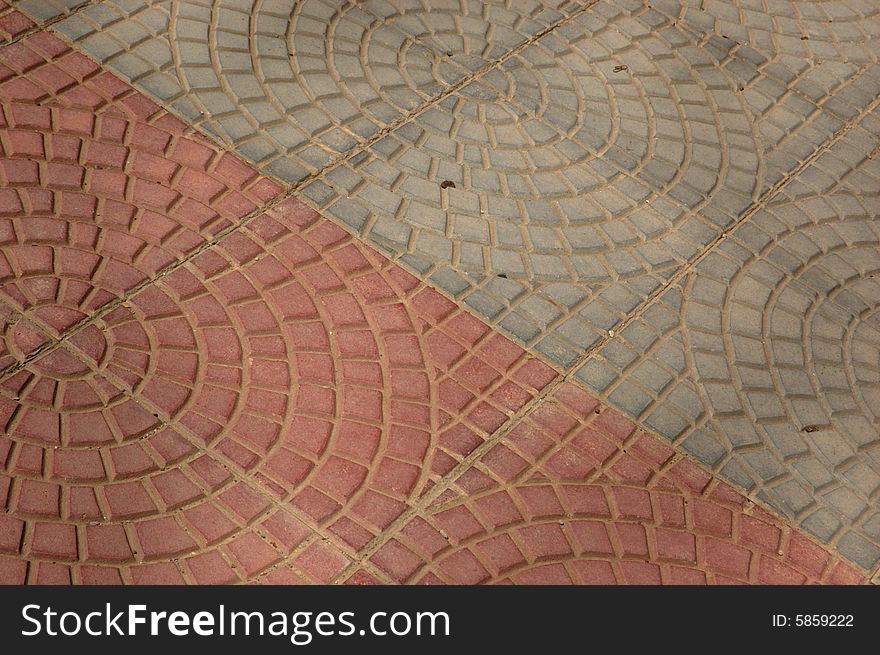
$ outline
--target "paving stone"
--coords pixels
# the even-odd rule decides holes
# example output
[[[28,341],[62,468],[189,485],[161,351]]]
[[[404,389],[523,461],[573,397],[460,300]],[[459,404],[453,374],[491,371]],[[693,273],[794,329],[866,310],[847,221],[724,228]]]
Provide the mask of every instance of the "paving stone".
[[[26,15],[22,13],[6,2],[0,2],[0,45],[7,43],[27,30],[36,26],[36,23]]]
[[[869,454],[878,445],[876,406],[878,322],[874,319],[880,294],[874,271],[880,259],[876,195],[865,195],[846,181],[856,170],[876,187],[878,169],[873,160],[864,155],[855,169],[839,168],[832,188],[823,177],[806,175],[776,196],[709,255],[682,284],[687,291],[675,331],[648,348],[654,353],[635,363],[618,357],[623,348],[632,351],[626,330],[603,347],[575,376],[617,405],[681,446],[707,465],[717,469],[728,457],[737,463],[742,486],[751,489],[820,540],[839,544],[842,554],[869,570],[879,556],[877,534],[866,527],[880,475],[876,459]],[[871,120],[856,127],[812,165],[827,173],[859,143],[877,139],[865,130]],[[663,378],[656,370],[660,348],[678,349],[683,355],[669,373],[677,379],[669,389],[657,390]],[[648,333],[653,321],[636,319],[642,333]],[[676,399],[676,391],[687,388],[689,394]],[[645,404],[640,393],[654,398]]]
[[[79,6],[83,4],[83,0],[10,0],[5,4],[14,6],[18,10],[32,16],[39,21],[45,21],[66,15]]]
[[[634,284],[642,301],[675,268],[691,258],[749,205],[755,194],[778,181],[827,136],[823,132],[802,141],[784,138],[819,121],[827,105],[832,115],[852,116],[862,99],[840,99],[859,67],[841,61],[816,73],[816,85],[788,59],[777,61],[700,27],[682,24],[643,4],[596,3],[586,9],[574,2],[486,3],[468,4],[370,2],[337,6],[318,1],[257,7],[254,21],[242,20],[254,7],[229,1],[218,3],[216,26],[198,5],[162,21],[163,4],[135,9],[104,2],[60,23],[58,30],[142,88],[156,93],[192,121],[285,181],[296,181],[321,168],[476,71],[486,72],[370,149],[374,160],[347,171],[361,180],[343,188],[330,184],[342,199],[362,206],[326,201],[318,207],[370,238],[376,228],[377,245],[391,255],[419,254],[420,245],[432,241],[431,258],[448,252],[448,263],[478,281],[497,273],[512,275],[539,295],[544,280],[568,280],[576,290],[585,272],[596,285],[618,276],[645,278]],[[564,343],[546,330],[527,343],[564,366],[577,359],[585,340]],[[529,234],[527,247],[540,251],[507,271],[494,268],[511,261],[499,236],[502,224]],[[380,161],[403,173],[393,192],[418,204],[377,201],[390,180],[372,171]],[[583,237],[570,239],[571,231],[591,227],[604,252],[591,252]],[[447,216],[427,240],[418,238],[427,213]],[[491,63],[557,23],[558,27],[493,69]],[[448,182],[474,198],[465,208],[437,187]],[[796,82],[825,94],[809,99],[787,93]],[[174,56],[132,58],[145,46],[179,53]],[[253,43],[258,56],[252,60],[239,56],[244,43]],[[766,101],[749,105],[745,81]],[[390,221],[421,223],[415,232],[390,226]],[[744,84],[718,70],[728,64],[735,67]],[[423,162],[416,171],[410,167],[415,147]],[[555,228],[537,237],[534,224]],[[451,238],[453,247],[438,247],[437,238]],[[573,317],[582,309],[567,305],[563,310]],[[206,52],[206,42],[214,43],[215,57]],[[378,219],[353,219],[369,211]]]
[[[94,565],[109,569],[113,582],[332,582],[349,563],[353,547],[341,538],[334,544],[320,534],[379,531],[557,376],[556,372],[296,200],[290,199],[223,236],[219,233],[278,196],[279,186],[193,133],[148,100],[45,33],[1,50],[3,238],[0,253],[6,272],[1,290],[0,407],[4,516],[23,522],[32,537],[12,549],[28,582],[50,574],[72,583],[108,581],[92,575]],[[33,82],[14,70],[25,61]],[[64,78],[63,91],[55,91],[50,81]]]
[[[739,1],[709,0],[660,0],[652,4],[659,10],[677,18],[694,28],[718,34],[775,55],[789,57],[802,61],[813,59],[828,60],[876,61],[878,25],[876,18],[880,13],[876,5],[868,1],[846,2],[839,0],[823,0],[806,7],[793,0],[783,0],[769,5]]]
[[[186,4],[175,13],[164,0],[135,4],[115,0],[84,9],[59,23],[55,29],[129,81],[172,106],[194,124],[287,182],[298,181],[431,99],[445,87],[461,78],[461,66],[438,54],[423,44],[416,7],[402,7],[400,13],[385,3],[284,2],[268,4],[225,0],[214,7],[215,22],[210,7]],[[578,2],[536,3],[522,8],[531,18],[504,9],[501,2],[492,16],[499,36],[503,32],[513,47],[580,7]],[[42,17],[47,11],[21,1],[22,10]],[[398,51],[405,51],[405,71],[398,67]],[[456,12],[443,10],[431,15],[451,18]],[[472,3],[470,11],[482,14],[480,3]],[[330,44],[332,55],[325,59],[324,44]],[[444,72],[439,79],[431,71],[439,66]]]
[[[674,270],[697,255],[751,204],[759,191],[768,189],[832,134],[822,132],[793,159],[797,145],[790,140],[768,150],[750,136],[769,120],[766,107],[754,108],[736,99],[742,91],[724,75],[711,75],[724,60],[735,60],[770,96],[771,107],[789,96],[786,85],[797,79],[777,70],[778,81],[726,43],[716,42],[717,56],[690,31],[662,21],[663,29],[648,30],[643,13],[607,8],[612,17],[597,17],[597,4],[506,61],[498,70],[515,83],[508,94],[471,97],[462,91],[415,119],[368,150],[370,162],[338,167],[360,183],[336,189],[336,196],[363,207],[361,212],[414,224],[418,219],[372,201],[365,191],[386,183],[369,172],[370,165],[392,165],[405,176],[396,193],[405,198],[431,199],[431,208],[446,215],[431,232],[434,241],[450,238],[453,248],[432,248],[431,257],[451,252],[448,263],[473,279],[474,289],[499,273],[520,282],[534,295],[545,296],[543,280],[559,280],[571,290],[565,295],[582,298],[585,282],[595,294],[621,276],[636,302],[643,302]],[[568,339],[579,319],[608,330],[587,301],[561,305],[566,316],[540,327],[522,306],[524,295],[511,305],[507,297],[496,300],[509,309],[500,315],[492,302],[471,303],[475,307],[493,307],[483,318],[518,315],[506,323],[521,325],[513,334],[559,365],[568,366],[594,341],[589,338]],[[774,120],[781,135],[811,127],[788,122],[806,115],[820,122],[820,104],[844,86],[838,71],[838,85],[817,100],[795,99],[799,104]],[[480,148],[484,154],[472,163],[455,158],[454,181],[429,173],[449,164],[461,145]],[[526,258],[508,251],[498,235],[501,227],[518,229],[532,254]],[[473,58],[491,48],[477,22],[469,22],[466,44],[465,54]],[[453,205],[450,192],[436,196],[436,190],[452,181],[458,194],[463,178],[465,189],[480,198],[469,210]],[[389,255],[420,254],[422,222],[404,249],[389,250]],[[412,194],[411,175],[434,184],[434,193]],[[433,161],[415,170],[399,162],[411,160],[414,150]],[[657,141],[648,152],[648,132],[666,133],[671,138]],[[762,155],[781,163],[757,174]],[[366,220],[359,231],[369,242],[374,219]],[[333,199],[316,206],[333,217]],[[635,83],[651,88],[650,96],[639,96]],[[435,32],[453,29],[439,19]],[[445,291],[461,296],[460,283]],[[853,76],[858,68],[850,66],[844,80]],[[327,180],[312,182],[326,190]],[[449,114],[445,120],[438,119],[440,109]],[[627,313],[626,307],[609,328]]]
[[[864,570],[872,570],[880,556],[880,529],[874,502],[880,481],[877,441],[877,211],[880,72],[880,10],[869,0],[755,3],[737,0],[569,1],[215,0],[211,2],[0,0],[0,47],[42,22],[161,104],[153,104],[42,32],[0,51],[3,100],[0,214],[10,226],[2,247],[8,273],[0,297],[0,396],[25,410],[5,414],[14,440],[12,513],[34,524],[8,573],[15,580],[85,582],[334,581],[353,553],[448,473],[542,387],[525,385],[526,369],[545,383],[556,374],[492,331],[508,334]],[[475,576],[494,551],[459,549],[442,561],[396,539],[358,574],[366,579],[452,581],[455,566]],[[795,572],[717,536],[701,544],[702,578],[777,581],[833,580],[828,571]],[[678,579],[666,564],[623,565],[690,537],[653,533],[647,524],[613,527],[616,560],[588,564],[627,582]],[[570,564],[537,565],[575,552],[561,529],[529,524],[510,542],[532,567],[516,581],[584,579]],[[302,199],[457,301],[430,300],[418,281],[297,204],[261,218],[257,228],[232,228],[281,189],[254,171],[299,184]],[[117,561],[91,563],[85,519],[131,528],[113,536]],[[418,456],[388,454],[400,429],[428,431],[442,438]],[[301,533],[287,550],[253,522],[275,508]],[[280,447],[288,420],[322,422],[330,439],[320,454],[297,433]],[[319,345],[292,336],[309,317],[334,328]],[[213,537],[195,514],[216,507],[233,527]],[[450,368],[450,356],[491,340],[495,359],[476,354]],[[227,228],[234,231],[197,262],[180,262]],[[354,424],[362,446],[382,434],[374,458],[351,450]],[[255,165],[252,170],[194,133],[193,127]],[[305,291],[265,278],[271,262]],[[273,334],[287,354],[265,356]],[[318,531],[337,542],[323,550]],[[150,282],[168,265],[176,274]],[[233,477],[214,474],[219,461]]]
[[[469,584],[495,582],[523,584],[713,584],[734,582],[792,584],[814,581],[851,584],[864,580],[864,574],[791,528],[635,425],[613,410],[601,407],[574,385],[567,382],[536,406],[505,438],[490,449],[435,502],[416,515],[375,550],[369,561],[396,582]]]
[[[4,235],[0,255],[6,272],[0,294],[3,335],[0,401],[4,517],[19,517],[31,536],[13,548],[24,581],[77,583],[259,581],[286,570],[300,582],[328,582],[349,562],[335,547],[318,539],[288,510],[272,506],[265,491],[243,483],[205,453],[206,444],[169,419],[191,405],[208,414],[227,411],[234,368],[227,366],[234,345],[222,326],[208,327],[200,346],[216,360],[201,361],[192,325],[171,314],[138,323],[138,289],[181,261],[210,239],[277,195],[281,188],[185,127],[182,123],[45,32],[0,50],[3,125],[0,129]],[[265,360],[252,363],[257,380],[277,380],[277,365]],[[210,322],[217,309],[193,297],[203,320]],[[204,435],[209,419],[191,413],[190,428]],[[253,388],[250,398],[262,395],[267,407],[278,407],[267,392]],[[248,428],[265,427],[265,418],[253,416]],[[197,391],[210,390],[216,396],[209,401]],[[147,570],[139,563],[146,559],[158,560]],[[133,305],[119,304],[131,296]]]
[[[280,185],[255,173],[231,155],[223,153],[152,102],[100,71],[96,65],[44,32],[0,51],[3,122],[1,166],[3,171],[3,266],[6,272],[0,293],[8,318],[15,316],[15,326],[6,336],[7,350],[22,358],[109,303],[119,301],[136,285],[143,284],[280,192]],[[94,349],[102,351],[101,336],[94,334]],[[66,81],[59,91],[54,80]],[[56,392],[63,395],[63,382]]]
[[[60,407],[61,449],[49,450],[50,462],[87,445],[108,449],[104,461],[127,462],[133,448],[144,449],[136,481],[119,485],[117,469],[76,469],[61,478],[63,484],[86,482],[111,505],[109,519],[135,518],[140,544],[153,557],[192,554],[189,574],[204,582],[205,549],[188,535],[216,502],[248,523],[280,503],[334,532],[348,534],[354,524],[378,534],[413,499],[552,379],[555,373],[491,330],[296,201],[289,201],[132,297],[131,302],[94,323],[107,352],[96,357],[92,341],[75,341],[67,356],[84,367],[64,374],[107,393],[116,384],[112,399],[74,407],[68,402]],[[236,575],[254,578],[283,566],[305,567],[280,553],[266,524],[254,534],[235,527],[220,551],[227,561],[239,562]],[[27,409],[4,429],[14,441],[39,438],[25,431],[44,410],[32,393],[26,395]],[[58,375],[47,355],[26,367],[27,384],[39,389]],[[69,412],[78,412],[77,425],[108,425],[106,443],[86,443],[74,428],[68,429]],[[16,510],[24,516],[39,510],[35,505]],[[169,451],[177,451],[176,459],[162,465]],[[162,541],[143,541],[158,532]],[[171,471],[180,478],[164,482]],[[248,486],[239,477],[259,481]],[[300,525],[301,541],[309,533]]]

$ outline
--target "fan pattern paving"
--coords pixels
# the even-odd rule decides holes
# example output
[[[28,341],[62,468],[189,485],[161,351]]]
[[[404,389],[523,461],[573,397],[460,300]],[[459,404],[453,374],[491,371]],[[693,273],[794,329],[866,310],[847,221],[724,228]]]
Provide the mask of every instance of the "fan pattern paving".
[[[444,583],[669,584],[743,583],[786,584],[825,580],[841,584],[857,581],[855,570],[828,559],[826,554],[797,533],[781,527],[775,519],[689,461],[675,456],[673,450],[569,384],[564,385],[453,483],[452,488],[423,513],[407,523],[395,538],[377,549],[371,560],[397,579],[429,583]]]
[[[875,577],[880,555],[878,240],[878,8],[868,1],[564,0],[303,0],[9,0],[0,3],[0,482],[0,578],[13,582],[647,582],[856,583]]]
[[[648,315],[632,323],[582,366],[577,376],[630,413],[744,486],[757,491],[762,498],[824,541],[837,540],[843,552],[869,566],[880,554],[880,517],[875,504],[880,484],[877,425],[878,339],[877,307],[880,294],[876,196],[859,196],[858,189],[877,187],[877,168],[869,158],[854,168],[852,178],[828,189],[825,171],[845,157],[855,157],[872,143],[862,144],[867,126],[861,126],[814,164],[817,189],[805,185],[775,197],[660,300]],[[641,358],[638,353],[647,346],[650,356]]]

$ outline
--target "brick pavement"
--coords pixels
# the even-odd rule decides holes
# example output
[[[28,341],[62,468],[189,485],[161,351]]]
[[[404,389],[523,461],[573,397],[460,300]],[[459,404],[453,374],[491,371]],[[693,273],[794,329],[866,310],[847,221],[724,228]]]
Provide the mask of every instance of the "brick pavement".
[[[880,557],[877,282],[878,10],[869,2],[776,3],[772,8],[715,1],[431,2],[22,0],[0,5],[0,123],[2,239],[0,397],[3,504],[0,575],[6,582],[290,582],[859,583],[874,578]]]

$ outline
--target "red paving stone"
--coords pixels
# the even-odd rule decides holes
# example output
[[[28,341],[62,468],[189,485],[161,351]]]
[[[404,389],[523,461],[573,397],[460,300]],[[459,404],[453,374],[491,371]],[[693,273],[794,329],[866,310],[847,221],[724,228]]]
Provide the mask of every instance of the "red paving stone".
[[[206,348],[187,379],[193,392],[176,395],[166,383],[151,404],[180,418],[194,439],[205,441],[223,461],[256,479],[276,497],[357,549],[385,528],[404,508],[461,460],[554,378],[555,373],[417,280],[296,201],[288,201],[132,300],[149,324],[152,313],[187,321]]]
[[[862,576],[619,416],[568,384],[540,401],[496,443],[498,431],[557,379],[557,372],[293,198],[258,213],[282,188],[196,134],[162,109],[45,32],[0,49],[0,456],[0,583],[268,583],[479,582],[860,582]],[[28,28],[0,4],[0,37]],[[252,215],[256,217],[222,238],[217,235]],[[480,448],[475,466],[461,463]]]
[[[24,32],[34,27],[35,23],[29,18],[23,14],[11,8],[9,4],[0,0],[0,45],[7,43]]]
[[[38,33],[0,50],[0,241],[2,253],[0,260],[0,313],[7,322],[23,314],[28,320],[4,331],[5,342],[0,357],[25,356],[49,337],[54,337],[181,258],[279,193],[281,187],[257,174],[233,156],[218,150],[161,108],[49,34]],[[73,375],[77,365],[61,356],[45,365]],[[93,356],[101,356],[105,347],[100,335],[87,336]]]
[[[599,407],[596,400],[567,382],[540,403],[472,467],[461,474],[430,508],[418,513],[371,555],[370,561],[394,581],[414,583],[625,584],[790,584],[813,583],[854,584],[865,581],[862,573],[775,518],[613,410]],[[361,570],[350,581],[358,583],[371,582],[369,575]]]
[[[186,130],[184,125],[52,37],[41,33],[0,51],[2,114],[2,277],[0,317],[4,322],[0,388],[3,519],[1,570],[10,582],[223,582],[261,578],[274,581],[330,581],[349,562],[303,522],[336,535],[347,549],[357,548],[383,530],[402,510],[556,375],[465,312],[295,201],[289,201],[180,267],[179,262],[201,244],[276,195],[280,188]],[[158,272],[177,263],[176,269],[152,283]]]
[[[303,581],[325,581],[334,563],[341,569],[341,557],[286,512],[234,477],[142,406],[133,393],[136,387],[149,397],[153,389],[145,378],[180,375],[192,364],[173,329],[150,335],[111,312],[100,329],[87,324],[100,311],[277,195],[281,188],[207,142],[162,109],[50,35],[40,33],[0,50],[0,317],[3,339],[0,349],[0,412],[5,433],[0,438],[0,500],[8,512],[0,517],[0,580],[7,582],[195,582],[249,579],[267,571],[285,571]],[[57,340],[81,321],[85,326],[64,345],[34,358],[36,349]],[[296,568],[302,556],[309,571]]]
[[[268,570],[277,581],[283,554],[300,547],[298,570],[285,564],[286,579],[330,581],[348,561],[288,514],[336,537],[342,549],[357,550],[387,527],[395,518],[553,379],[556,373],[299,203],[291,199],[142,290],[55,349],[34,359],[4,383],[15,396],[4,401],[7,505],[15,520],[25,519],[26,534],[16,542],[11,536],[5,549],[34,561],[50,554],[31,545],[38,518],[80,534],[65,545],[64,560],[118,565],[123,580],[142,581],[139,560],[169,560],[194,583],[248,579]],[[44,399],[29,390],[55,384]],[[171,569],[150,569],[169,582]],[[87,581],[80,564],[76,564],[77,581]]]

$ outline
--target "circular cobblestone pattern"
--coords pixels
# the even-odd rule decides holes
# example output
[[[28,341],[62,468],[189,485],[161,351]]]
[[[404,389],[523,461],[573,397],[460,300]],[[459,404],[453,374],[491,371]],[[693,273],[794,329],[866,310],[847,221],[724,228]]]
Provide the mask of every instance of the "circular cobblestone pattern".
[[[669,239],[695,211],[711,203],[718,189],[750,195],[759,176],[751,114],[739,103],[732,82],[719,72],[718,61],[685,31],[670,25],[651,33],[649,24],[631,16],[627,21],[580,16],[468,83],[466,76],[490,67],[494,56],[514,42],[482,15],[453,21],[453,11],[432,7],[421,11],[410,9],[387,17],[404,23],[431,26],[412,32],[445,60],[436,70],[444,82],[454,82],[456,65],[461,86],[373,147],[369,160],[351,167],[356,179],[330,173],[327,180],[342,197],[340,206],[356,204],[343,221],[362,211],[399,220],[401,247],[475,274],[494,273],[516,280],[566,280],[597,284],[663,269],[681,256]]]

